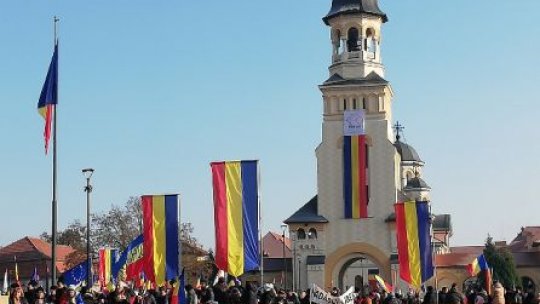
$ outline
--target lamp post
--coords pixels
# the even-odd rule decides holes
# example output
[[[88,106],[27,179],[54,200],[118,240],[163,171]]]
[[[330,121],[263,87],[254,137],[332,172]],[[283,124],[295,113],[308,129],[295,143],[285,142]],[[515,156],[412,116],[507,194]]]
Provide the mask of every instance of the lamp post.
[[[281,227],[283,231],[282,233],[282,237],[283,261],[283,270],[284,268],[283,275],[283,280],[285,289],[287,289],[287,268],[285,244],[285,238],[286,230],[288,226],[286,224],[282,224]]]
[[[90,183],[90,180],[93,174],[94,170],[95,169],[89,168],[81,170],[86,179],[86,185],[84,189],[86,193],[87,211],[87,228],[86,235],[87,271],[87,275],[86,286],[93,286],[92,277],[92,270],[91,272],[92,266],[91,246],[90,239],[90,194],[92,191],[92,187]]]

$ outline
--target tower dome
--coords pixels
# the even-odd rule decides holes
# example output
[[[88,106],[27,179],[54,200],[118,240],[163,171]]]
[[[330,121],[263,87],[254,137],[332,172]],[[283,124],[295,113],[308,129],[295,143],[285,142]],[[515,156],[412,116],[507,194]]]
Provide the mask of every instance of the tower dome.
[[[356,14],[361,13],[373,15],[378,16],[382,18],[383,22],[387,22],[388,18],[386,14],[379,8],[378,4],[378,0],[332,0],[332,6],[329,12],[322,20],[328,25],[328,20],[339,15],[346,14]]]

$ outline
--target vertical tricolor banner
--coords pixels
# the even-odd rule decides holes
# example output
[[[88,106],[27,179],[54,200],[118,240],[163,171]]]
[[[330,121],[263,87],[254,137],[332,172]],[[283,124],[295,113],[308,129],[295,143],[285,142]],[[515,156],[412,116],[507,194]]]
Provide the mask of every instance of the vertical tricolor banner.
[[[211,163],[214,200],[214,212],[216,243],[216,264],[219,269],[223,270],[236,277],[247,271],[257,269],[260,265],[258,237],[259,219],[258,188],[258,161],[228,161]]]
[[[343,180],[344,186],[345,218],[352,219],[359,219],[368,217],[367,207],[368,203],[367,162],[367,152],[366,139],[365,135],[360,135],[356,136],[344,136],[344,155],[343,159],[344,165],[344,176]]]
[[[179,257],[179,229],[178,214],[179,208],[178,195],[147,195],[141,197],[143,216],[143,248],[144,270],[148,280],[154,283],[158,286],[163,286],[170,280],[178,277],[180,260]]]
[[[108,285],[109,283],[114,282],[112,272],[113,274],[113,267],[116,257],[116,250],[108,248],[101,248],[98,253],[99,259],[99,271],[98,275],[101,286],[104,287]]]
[[[397,242],[400,273],[400,277],[411,285],[417,287],[432,277],[434,273],[432,257],[431,239],[430,235],[431,221],[428,202],[421,202],[409,201],[404,203],[399,202],[395,205]]]
[[[347,111],[344,114],[344,134],[343,157],[343,192],[345,208],[345,212],[344,217],[348,219],[359,219],[368,217],[368,213],[367,208],[369,199],[368,178],[368,150],[364,126],[364,112],[361,110]]]

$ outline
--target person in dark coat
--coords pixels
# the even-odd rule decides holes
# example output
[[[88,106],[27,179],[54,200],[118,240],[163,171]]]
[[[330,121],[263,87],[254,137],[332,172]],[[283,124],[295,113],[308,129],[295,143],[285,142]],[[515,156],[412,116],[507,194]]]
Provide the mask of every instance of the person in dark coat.
[[[426,294],[424,295],[423,304],[437,304],[437,296],[434,290],[433,286],[429,286],[428,285]]]
[[[448,289],[447,287],[443,287],[439,293],[438,297],[439,301],[438,303],[441,304],[446,304],[446,300],[448,293]]]

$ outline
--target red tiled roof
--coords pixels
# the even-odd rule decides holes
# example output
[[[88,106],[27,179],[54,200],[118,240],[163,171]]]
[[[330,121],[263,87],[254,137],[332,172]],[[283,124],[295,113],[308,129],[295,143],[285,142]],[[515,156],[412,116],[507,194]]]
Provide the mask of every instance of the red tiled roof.
[[[435,262],[438,267],[450,267],[455,266],[460,267],[468,265],[470,263],[478,256],[483,252],[484,246],[462,246],[460,247],[454,247],[450,248],[450,253],[436,255]]]
[[[509,249],[513,252],[522,252],[533,251],[537,251],[539,249],[533,248],[533,244],[538,241],[540,241],[540,226],[531,226],[527,227],[523,227],[521,231],[516,237],[509,245]]]
[[[283,258],[283,239],[282,235],[272,232],[268,232],[263,238],[263,243],[265,256],[272,258]],[[292,257],[292,252],[291,247],[292,249],[291,240],[285,236],[285,257],[289,258]]]
[[[34,267],[38,267],[38,271],[41,273],[46,273],[46,265],[51,259],[52,245],[40,239],[27,236],[4,247],[0,248],[0,265],[6,268],[13,268],[15,256],[19,265],[20,272],[25,274],[30,272]],[[57,245],[57,258],[56,267],[60,273],[66,270],[65,262],[68,255],[76,251],[71,246]]]
[[[451,253],[459,253],[464,254],[469,253],[473,253],[478,255],[481,254],[485,246],[461,246],[459,247],[451,247],[450,250]]]

